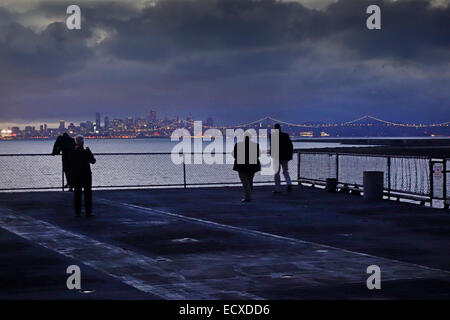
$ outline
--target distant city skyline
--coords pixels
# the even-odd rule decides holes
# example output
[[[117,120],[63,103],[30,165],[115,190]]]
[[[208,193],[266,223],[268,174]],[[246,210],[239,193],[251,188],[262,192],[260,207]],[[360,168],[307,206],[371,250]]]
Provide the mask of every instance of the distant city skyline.
[[[268,116],[245,123],[241,123],[235,126],[215,123],[213,117],[208,117],[206,121],[195,119],[190,115],[186,118],[178,116],[158,118],[156,110],[150,110],[146,116],[128,117],[124,118],[103,116],[98,112],[95,113],[95,120],[87,120],[76,124],[72,121],[61,120],[52,126],[45,122],[38,125],[14,126],[0,131],[0,140],[41,139],[51,139],[68,132],[72,136],[81,134],[89,138],[100,138],[127,139],[140,138],[171,137],[177,129],[187,129],[192,135],[195,125],[201,125],[203,129],[216,128],[224,132],[229,129],[271,129],[277,123],[282,125],[283,131],[294,137],[334,137],[357,136],[424,136],[435,137],[450,136],[450,121],[428,124],[423,122],[409,123],[394,122],[382,119],[369,115],[364,116],[344,122],[322,122],[318,121],[298,123],[284,121]]]
[[[18,122],[5,123],[0,122],[0,130],[5,129],[9,129],[12,127],[18,127],[23,128],[26,126],[33,126],[37,128],[42,125],[46,124],[50,128],[58,128],[60,124],[60,121],[64,121],[66,126],[72,123],[77,126],[78,126],[82,123],[89,121],[95,124],[96,122],[96,112],[88,119],[73,121],[69,119],[63,119],[50,121],[40,120],[42,121]],[[232,123],[227,123],[211,116],[200,118],[191,117],[193,121],[202,121],[205,125],[209,119],[214,119],[214,124],[219,125],[238,125],[247,122],[247,121],[240,120],[240,122],[235,121]],[[319,120],[304,119],[300,121],[296,121],[292,119],[288,119],[288,122],[301,124],[302,123],[314,122],[321,123],[337,123],[355,120],[363,116],[357,116],[353,118],[340,121],[330,121],[329,119]],[[147,115],[130,115],[123,117],[106,114],[104,115],[100,113],[100,122],[103,127],[104,123],[104,118],[108,117],[110,121],[117,119],[125,120],[129,117],[136,119],[143,119],[147,117]],[[438,119],[435,121],[422,121],[418,119],[415,121],[403,122],[399,121],[398,123],[425,124],[438,124],[448,122],[450,122],[450,115],[448,119]],[[161,120],[168,117],[169,121],[175,117],[182,119],[186,119],[190,116],[171,115],[173,116],[164,115],[156,117]],[[248,121],[252,121],[269,116],[274,116],[272,115],[268,115],[262,116],[252,119],[248,119]],[[383,119],[383,120],[395,122],[395,120],[389,119]]]

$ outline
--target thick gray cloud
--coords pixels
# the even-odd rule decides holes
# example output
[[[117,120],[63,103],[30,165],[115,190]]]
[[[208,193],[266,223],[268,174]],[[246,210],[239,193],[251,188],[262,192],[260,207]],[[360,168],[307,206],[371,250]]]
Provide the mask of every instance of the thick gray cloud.
[[[190,111],[198,119],[209,115],[228,121],[250,120],[268,114],[296,121],[328,119],[347,119],[368,113],[395,120],[437,120],[449,118],[450,56],[450,8],[446,5],[431,6],[432,1],[420,0],[381,1],[369,0],[322,1],[312,8],[311,3],[299,1],[247,0],[163,0],[155,2],[121,2],[97,1],[81,2],[83,21],[82,31],[69,31],[64,27],[65,10],[69,2],[42,1],[28,8],[23,3],[19,11],[10,6],[0,9],[0,122],[22,119],[46,119],[63,118],[76,120],[91,117],[94,110],[114,116],[141,115],[154,108],[161,113],[186,115]],[[370,31],[365,27],[366,9],[369,4],[379,4],[382,10],[382,31]],[[23,22],[32,14],[39,16],[34,21],[40,21],[41,27]]]

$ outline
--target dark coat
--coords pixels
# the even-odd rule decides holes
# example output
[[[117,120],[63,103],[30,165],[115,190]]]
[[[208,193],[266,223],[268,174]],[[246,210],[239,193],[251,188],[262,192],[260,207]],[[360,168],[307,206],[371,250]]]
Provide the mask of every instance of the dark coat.
[[[74,151],[71,154],[71,159],[70,157],[72,176],[75,184],[83,183],[85,181],[91,179],[91,171],[90,164],[95,164],[96,160],[89,148],[76,147]]]
[[[70,155],[73,151],[75,147],[75,140],[67,134],[62,135],[58,137],[54,144],[52,152],[52,155],[58,155],[62,153],[62,161],[63,169],[66,173],[70,171],[70,160],[71,156]]]
[[[288,134],[280,131],[279,134],[279,157],[275,157],[277,156],[271,153],[271,156],[283,161],[288,161],[293,159],[293,145],[291,140]],[[271,142],[271,135],[270,137],[270,144]],[[272,152],[272,147],[271,150]]]
[[[63,162],[68,161],[70,157],[70,153],[74,150],[75,146],[75,142],[73,138],[66,134],[63,135],[58,137],[54,144],[52,152],[52,155],[58,155],[62,153],[62,158]]]
[[[253,142],[248,139],[244,141],[240,142],[235,145],[233,153],[233,157],[235,158],[233,169],[234,171],[243,172],[253,173],[257,172],[261,170],[261,165],[259,159],[258,159],[260,155],[259,144]],[[243,156],[242,159],[244,161],[237,161],[242,157],[238,157],[238,150],[241,150],[240,147],[245,151],[245,161]],[[251,158],[250,156],[250,151],[256,152]],[[249,161],[252,160],[253,164]]]
[[[66,155],[67,155],[72,151],[74,150],[75,146],[75,142],[73,138],[68,135],[61,135],[63,136],[58,136],[58,137],[55,142],[53,148],[52,155],[58,155],[62,153],[64,157]]]

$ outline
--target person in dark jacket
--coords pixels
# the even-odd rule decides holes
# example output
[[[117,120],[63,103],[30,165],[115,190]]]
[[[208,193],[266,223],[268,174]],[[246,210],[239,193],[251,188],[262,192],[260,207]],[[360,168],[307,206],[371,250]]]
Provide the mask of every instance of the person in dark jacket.
[[[77,217],[81,215],[81,204],[82,192],[84,189],[84,199],[86,216],[93,216],[92,211],[92,176],[90,164],[95,164],[96,160],[89,148],[84,148],[84,140],[83,136],[76,136],[75,141],[76,145],[74,150],[71,155],[72,176],[74,185],[74,201],[75,213]]]
[[[234,163],[233,170],[238,172],[241,181],[243,186],[244,194],[244,198],[240,201],[245,202],[249,202],[252,200],[253,182],[254,177],[255,173],[261,170],[261,165],[259,159],[258,159],[260,155],[259,144],[255,143],[250,140],[250,135],[246,134],[243,141],[236,144],[234,148],[233,155],[235,159]]]
[[[62,163],[63,171],[66,177],[67,185],[66,183],[65,188],[69,187],[69,191],[73,191],[73,183],[71,175],[70,155],[73,151],[75,147],[75,140],[66,133],[58,137],[54,144],[53,148],[52,155],[58,155],[62,153]]]
[[[281,183],[280,176],[280,169],[282,168],[283,172],[287,185],[287,190],[288,192],[292,191],[292,184],[288,169],[288,163],[293,157],[293,145],[291,140],[288,134],[281,131],[281,127],[280,124],[275,124],[274,129],[279,130],[279,150],[278,154],[274,154],[271,147],[271,155],[274,160],[274,163],[278,164],[278,168],[275,168],[275,174],[274,178],[275,182],[275,188],[274,193],[280,193],[280,187]]]

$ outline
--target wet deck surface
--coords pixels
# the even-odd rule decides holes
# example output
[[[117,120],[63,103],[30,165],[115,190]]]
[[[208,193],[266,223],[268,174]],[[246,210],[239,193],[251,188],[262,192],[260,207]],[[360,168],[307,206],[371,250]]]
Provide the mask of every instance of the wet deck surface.
[[[212,188],[94,191],[94,218],[74,217],[72,209],[72,194],[67,192],[0,193],[0,298],[6,299],[294,299],[450,299],[450,216],[448,211],[389,201],[368,204],[361,197],[341,194],[332,194],[316,189],[295,187],[293,193],[274,195],[269,187],[256,187],[254,203],[240,203],[241,188]],[[95,292],[85,293],[66,289],[66,267],[73,264],[80,266],[82,273],[82,287]],[[378,265],[381,269],[381,290],[368,290],[366,285],[368,265]]]

